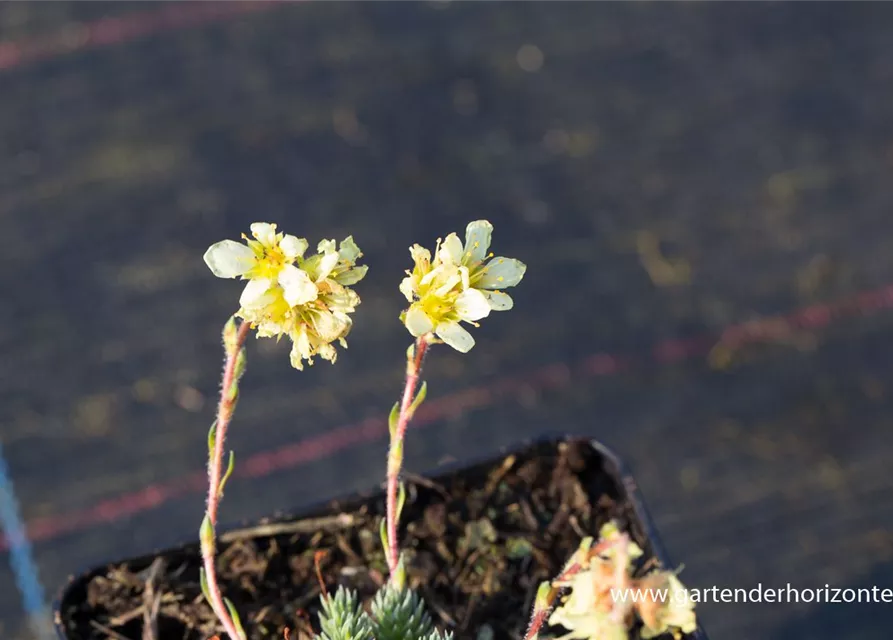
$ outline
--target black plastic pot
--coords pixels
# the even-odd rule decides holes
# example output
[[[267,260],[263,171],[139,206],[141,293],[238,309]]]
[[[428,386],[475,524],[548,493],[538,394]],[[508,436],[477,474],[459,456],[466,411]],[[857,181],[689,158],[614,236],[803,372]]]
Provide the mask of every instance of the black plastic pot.
[[[510,454],[523,456],[545,446],[557,447],[561,442],[573,442],[588,445],[597,455],[592,458],[604,471],[614,484],[614,493],[629,504],[634,517],[629,523],[630,530],[646,542],[646,553],[651,555],[661,567],[673,567],[630,471],[612,451],[597,441],[563,436],[553,436],[527,442],[477,462],[450,465],[440,468],[433,480],[442,483],[446,480],[473,474],[476,469],[488,467]],[[155,559],[161,556],[169,558],[182,558],[199,555],[199,545],[197,541],[149,554],[102,565],[70,577],[67,583],[60,591],[54,605],[54,622],[60,640],[83,640],[83,635],[77,632],[68,612],[73,611],[79,603],[86,601],[87,586],[92,579],[107,572],[109,566],[125,564],[138,570],[150,567]],[[353,512],[359,507],[382,500],[382,491],[360,493],[307,508],[291,515],[280,515],[254,524],[231,528],[220,536],[222,543],[240,537],[260,538],[277,534],[277,529],[333,516],[343,512]],[[685,636],[685,640],[709,640],[701,626],[692,634]]]

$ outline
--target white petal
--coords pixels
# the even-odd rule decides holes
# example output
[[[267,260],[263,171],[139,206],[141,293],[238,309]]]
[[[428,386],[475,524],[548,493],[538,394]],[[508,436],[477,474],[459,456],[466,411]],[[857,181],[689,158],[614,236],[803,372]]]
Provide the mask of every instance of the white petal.
[[[484,268],[484,275],[475,286],[486,289],[501,289],[517,285],[524,276],[526,269],[526,265],[518,260],[509,258],[497,257],[489,261]]]
[[[279,242],[279,247],[285,257],[289,260],[294,260],[299,257],[302,257],[308,247],[308,243],[306,239],[301,238],[291,235],[285,235],[283,239]]]
[[[450,233],[442,243],[438,254],[440,261],[444,264],[453,265],[457,265],[461,263],[463,248],[462,243],[455,233]]]
[[[319,346],[318,353],[319,357],[325,360],[329,361],[333,364],[337,361],[337,352],[333,345],[329,344],[324,344]]]
[[[419,337],[428,333],[434,330],[434,325],[430,318],[425,314],[423,310],[415,306],[411,306],[405,315],[404,323],[409,332],[415,337]]]
[[[352,321],[348,314],[343,312],[337,311],[332,311],[332,314],[340,324],[342,328],[341,333],[339,337],[339,341],[348,334],[352,326]]]
[[[328,277],[331,272],[337,264],[339,260],[339,254],[335,251],[331,251],[324,255],[319,262],[317,270],[317,283]]]
[[[247,272],[254,266],[256,259],[254,252],[246,245],[230,240],[224,240],[213,245],[206,251],[203,257],[205,262],[214,275],[221,278],[234,278]]]
[[[416,284],[413,276],[406,276],[401,282],[399,286],[399,290],[404,295],[408,302],[412,303],[414,300],[414,293]]]
[[[473,264],[482,262],[485,258],[490,245],[493,226],[488,220],[479,220],[469,223],[466,229],[466,236],[463,259],[463,264]]]
[[[355,292],[348,288],[344,288],[339,292],[326,293],[325,302],[329,309],[334,313],[352,313],[360,303],[360,298]]]
[[[299,305],[305,304],[316,299],[318,295],[318,290],[316,286],[310,279],[306,272],[299,268],[293,265],[286,265],[280,272],[278,278],[278,283],[282,287],[285,300],[293,307]]]
[[[260,279],[253,279],[248,282],[240,297],[240,305],[247,308],[254,307],[263,306],[269,297],[265,295],[271,287],[272,283],[269,279],[265,278]]]
[[[303,325],[301,329],[290,335],[292,342],[292,348],[290,352],[290,361],[292,366],[299,370],[303,370],[303,359],[310,360],[312,349],[306,329]]]
[[[491,308],[487,297],[480,291],[476,289],[467,289],[458,296],[455,302],[455,308],[461,319],[472,323],[489,315]]]
[[[322,311],[313,315],[312,320],[313,326],[316,332],[324,342],[330,342],[343,335],[347,327],[344,322],[335,317],[333,314],[327,311]]]
[[[441,266],[437,266],[437,267],[429,271],[424,275],[423,275],[419,281],[419,287],[423,287],[428,285],[436,279],[441,277],[441,279],[445,278],[444,273],[444,268]]]
[[[271,337],[278,336],[285,332],[285,327],[278,323],[267,320],[258,323],[256,331],[257,337]]]
[[[353,240],[352,236],[347,236],[341,243],[338,251],[341,259],[351,265],[353,265],[360,256],[361,252],[359,248]]]
[[[327,240],[322,240],[318,243],[317,250],[318,253],[326,253],[337,252],[337,246],[334,240],[329,239]]]
[[[421,263],[426,264],[430,263],[431,258],[431,254],[429,250],[417,244],[410,247],[410,254],[415,264]]]
[[[468,332],[457,323],[441,323],[436,327],[435,332],[438,337],[445,343],[462,353],[466,353],[474,346],[475,342],[470,333]]]
[[[513,306],[513,299],[507,294],[500,291],[483,291],[484,295],[487,297],[491,310],[496,311],[501,311],[510,310]]]
[[[257,222],[250,225],[250,229],[253,236],[262,244],[267,248],[275,246],[276,242],[275,238],[276,234],[276,224]]]
[[[368,266],[364,265],[354,267],[337,275],[335,278],[336,282],[342,285],[347,286],[355,284],[364,278],[368,270]]]
[[[458,285],[462,282],[461,274],[458,269],[454,267],[448,270],[444,267],[439,267],[430,273],[437,273],[437,283],[440,285],[435,292],[436,296],[444,297]]]

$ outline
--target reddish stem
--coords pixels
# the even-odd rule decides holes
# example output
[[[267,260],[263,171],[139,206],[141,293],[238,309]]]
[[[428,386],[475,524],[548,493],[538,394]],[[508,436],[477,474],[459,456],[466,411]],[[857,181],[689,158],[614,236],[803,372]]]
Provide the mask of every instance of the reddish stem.
[[[387,529],[389,548],[387,558],[392,581],[396,573],[399,559],[397,529],[397,500],[400,469],[402,465],[402,452],[398,453],[411,417],[410,411],[415,395],[424,356],[429,345],[423,335],[416,340],[413,357],[407,361],[406,378],[397,424],[390,446],[387,475]]]
[[[228,346],[218,407],[215,434],[214,451],[209,461],[208,472],[207,516],[216,531],[218,508],[221,496],[219,491],[224,453],[224,445],[227,428],[232,417],[236,399],[232,397],[231,390],[235,381],[237,360],[250,330],[250,323],[244,321],[239,327],[235,343]],[[208,545],[203,537],[201,548],[211,607],[232,640],[239,640],[241,636],[226,607],[218,584],[215,563],[215,547],[213,539]]]

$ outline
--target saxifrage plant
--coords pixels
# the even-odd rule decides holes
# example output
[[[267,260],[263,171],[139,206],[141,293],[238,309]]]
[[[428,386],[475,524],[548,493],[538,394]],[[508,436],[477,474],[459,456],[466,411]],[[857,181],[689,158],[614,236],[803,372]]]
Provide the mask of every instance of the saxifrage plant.
[[[260,337],[291,339],[290,362],[298,371],[318,357],[334,363],[337,358],[336,341],[344,348],[360,298],[351,287],[365,278],[368,267],[356,264],[363,254],[352,238],[320,241],[314,254],[307,256],[308,240],[279,232],[275,223],[253,223],[244,244],[227,239],[210,246],[203,258],[215,276],[247,280],[236,311],[223,328],[223,342],[226,356],[217,416],[208,436],[208,506],[199,531],[203,563],[202,590],[230,640],[248,640],[235,607],[224,597],[215,569],[217,515],[224,487],[235,465],[232,451],[224,471],[224,441],[239,396],[239,381],[246,369],[245,342],[252,329]],[[464,354],[476,343],[461,323],[474,325],[493,311],[511,310],[514,300],[503,290],[519,284],[526,271],[525,263],[489,253],[493,226],[484,219],[467,225],[464,244],[454,232],[437,242],[434,254],[416,243],[409,250],[414,264],[398,287],[410,305],[398,316],[415,340],[408,350],[404,391],[389,417],[390,443],[387,464],[386,518],[381,523],[381,538],[390,575],[366,611],[354,592],[340,587],[332,597],[323,590],[319,615],[320,640],[441,640],[452,636],[435,628],[422,600],[408,587],[399,548],[398,523],[406,495],[400,477],[403,460],[403,443],[408,425],[427,393],[420,377],[423,361],[431,345],[444,343]],[[656,570],[635,580],[632,561],[643,551],[611,522],[602,528],[598,542],[587,537],[556,579],[540,584],[525,640],[537,639],[545,625],[564,628],[566,640],[625,640],[636,617],[643,622],[642,639],[665,634],[691,633],[696,626],[692,603],[674,572]]]

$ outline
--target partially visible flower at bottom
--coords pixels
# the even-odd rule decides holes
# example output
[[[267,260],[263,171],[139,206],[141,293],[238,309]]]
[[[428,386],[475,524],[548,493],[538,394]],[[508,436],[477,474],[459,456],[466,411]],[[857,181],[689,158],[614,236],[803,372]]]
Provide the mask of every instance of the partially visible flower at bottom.
[[[696,616],[694,612],[694,602],[689,596],[685,588],[673,572],[665,571],[658,571],[645,576],[638,582],[637,587],[640,593],[651,594],[659,593],[666,594],[662,601],[653,597],[642,599],[636,604],[639,615],[644,624],[641,634],[642,640],[647,640],[677,629],[686,634],[693,633],[697,627]]]
[[[570,600],[567,604],[556,609],[549,618],[549,625],[559,625],[569,630],[568,633],[557,637],[556,640],[628,640],[627,621],[615,621],[610,612],[588,606],[573,605]]]
[[[674,572],[657,570],[637,579],[631,578],[632,568],[631,561],[643,555],[640,547],[623,534],[615,522],[611,521],[600,529],[600,542],[614,543],[596,555],[589,557],[589,544],[583,545],[568,564],[579,563],[583,567],[569,578],[553,581],[553,586],[571,589],[571,593],[555,608],[548,621],[550,625],[560,625],[570,631],[566,634],[556,640],[625,640],[636,611],[643,625],[639,636],[644,640],[670,633],[675,635],[692,633],[697,626],[693,601]]]
[[[556,583],[556,585],[571,588],[571,593],[553,612],[548,620],[550,625],[559,625],[569,630],[568,634],[560,636],[560,640],[600,640],[604,638],[614,640],[623,640],[627,639],[626,628],[626,619],[617,620],[612,614],[614,603],[611,596],[611,591],[615,584],[616,573],[614,563],[607,558],[595,557],[588,562],[588,566],[565,581]]]

